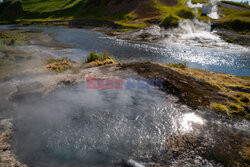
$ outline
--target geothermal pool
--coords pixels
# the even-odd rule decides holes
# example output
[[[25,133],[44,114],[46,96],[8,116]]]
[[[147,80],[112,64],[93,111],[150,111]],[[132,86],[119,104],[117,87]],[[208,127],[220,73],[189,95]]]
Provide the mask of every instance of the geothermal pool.
[[[85,84],[80,84],[67,88],[58,90],[45,97],[45,98],[36,102],[29,103],[29,101],[23,102],[21,106],[13,112],[14,134],[12,141],[12,145],[19,160],[24,163],[30,166],[41,166],[45,167],[62,166],[87,166],[92,167],[111,166],[115,166],[123,160],[125,161],[134,160],[138,162],[151,162],[153,157],[160,157],[156,161],[162,162],[161,156],[166,152],[166,139],[170,134],[183,135],[192,135],[201,137],[204,144],[204,149],[209,150],[215,148],[219,151],[223,151],[216,145],[220,145],[222,140],[225,147],[228,147],[227,138],[231,134],[243,133],[249,136],[249,122],[245,121],[230,121],[222,118],[210,112],[194,110],[192,110],[185,106],[179,105],[174,103],[175,98],[170,96],[166,98],[166,94],[157,90],[130,90],[126,89],[122,90],[87,90]],[[193,158],[194,162],[188,162],[192,155],[183,157],[186,165],[219,166],[221,165],[198,155]],[[170,159],[167,163],[172,166],[175,162],[175,159]],[[169,159],[166,155],[165,159]]]

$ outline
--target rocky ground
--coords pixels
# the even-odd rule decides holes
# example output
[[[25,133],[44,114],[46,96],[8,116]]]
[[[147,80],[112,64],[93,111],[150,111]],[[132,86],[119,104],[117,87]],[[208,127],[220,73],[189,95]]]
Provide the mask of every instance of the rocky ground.
[[[245,46],[250,46],[250,35],[248,34],[240,34],[234,31],[225,29],[223,28],[218,28],[217,27],[216,32],[221,38],[222,39],[226,41],[226,42],[233,43]]]
[[[15,155],[14,155],[10,145],[9,143],[10,137],[11,139],[12,128],[12,124],[11,120],[7,119],[1,119],[0,122],[0,166],[3,167],[26,167],[26,165],[24,165],[17,161]]]

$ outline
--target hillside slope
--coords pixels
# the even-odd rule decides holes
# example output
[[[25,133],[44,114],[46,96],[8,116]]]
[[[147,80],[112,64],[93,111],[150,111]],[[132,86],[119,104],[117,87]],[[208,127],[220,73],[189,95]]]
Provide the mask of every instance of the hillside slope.
[[[162,19],[168,14],[173,13],[180,9],[187,8],[182,0],[120,0],[67,0],[63,1],[57,0],[10,0],[0,4],[0,21],[13,21],[27,19],[65,19],[88,18],[104,19],[116,21],[125,20],[128,22],[133,22],[136,20],[143,20],[153,18],[157,18]]]
[[[29,22],[40,21],[38,22],[61,20],[74,20],[85,19],[83,24],[98,26],[102,26],[119,25],[123,31],[134,29],[143,28],[151,24],[160,24],[166,28],[170,28],[178,25],[178,20],[191,19],[195,16],[199,19],[207,21],[211,18],[201,15],[201,9],[197,10],[193,10],[187,7],[186,0],[63,0],[6,0],[0,4],[0,23],[5,24],[5,23],[22,22]],[[219,4],[220,19],[212,21],[218,25],[218,26],[238,32],[249,33],[250,17],[250,7],[247,5],[239,7],[240,4],[231,3],[229,4],[224,2]],[[192,0],[193,3],[210,3],[206,0]]]

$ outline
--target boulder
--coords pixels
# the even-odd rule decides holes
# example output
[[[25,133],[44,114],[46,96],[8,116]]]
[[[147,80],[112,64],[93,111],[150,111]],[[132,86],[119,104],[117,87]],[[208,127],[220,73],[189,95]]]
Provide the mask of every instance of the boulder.
[[[211,4],[206,4],[208,5],[203,5],[202,8],[201,15],[207,15],[211,13],[212,13],[212,11],[213,5]]]

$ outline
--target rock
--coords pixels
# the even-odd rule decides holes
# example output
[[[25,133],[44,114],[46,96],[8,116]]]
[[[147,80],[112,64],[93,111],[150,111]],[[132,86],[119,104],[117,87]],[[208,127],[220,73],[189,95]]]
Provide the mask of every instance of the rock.
[[[32,101],[33,101],[41,97],[42,97],[43,93],[44,93],[44,89],[43,85],[39,82],[33,82],[31,83],[27,83],[20,85],[17,86],[17,92],[13,93],[9,99],[10,100],[14,102],[19,102],[19,103],[27,100]]]
[[[206,4],[208,5],[203,5],[202,8],[201,15],[207,15],[211,13],[212,11],[213,5],[211,4]]]
[[[8,142],[11,136],[12,130],[12,124],[10,119],[1,119],[0,122],[0,166],[3,167],[26,167],[28,166],[24,165],[17,161],[13,153],[10,145]]]

